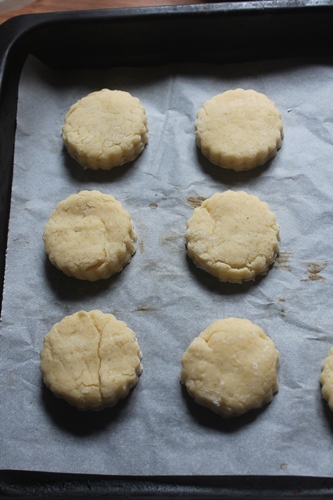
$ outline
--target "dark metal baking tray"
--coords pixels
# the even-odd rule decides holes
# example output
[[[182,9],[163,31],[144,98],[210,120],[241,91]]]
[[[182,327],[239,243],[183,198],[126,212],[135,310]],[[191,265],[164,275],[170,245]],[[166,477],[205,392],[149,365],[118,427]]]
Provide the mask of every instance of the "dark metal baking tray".
[[[299,1],[295,0],[220,3],[171,7],[154,7],[17,16],[0,26],[0,267],[1,291],[3,283],[11,189],[19,78],[25,59],[31,54],[50,67],[59,69],[74,68],[96,68],[126,65],[152,65],[171,62],[230,62],[272,59],[291,57],[332,56],[333,4],[329,1]],[[131,477],[87,476],[33,472],[1,471],[0,476],[0,497],[35,498],[39,497],[84,498],[100,497],[107,498],[262,498],[333,498],[333,478],[271,477]]]

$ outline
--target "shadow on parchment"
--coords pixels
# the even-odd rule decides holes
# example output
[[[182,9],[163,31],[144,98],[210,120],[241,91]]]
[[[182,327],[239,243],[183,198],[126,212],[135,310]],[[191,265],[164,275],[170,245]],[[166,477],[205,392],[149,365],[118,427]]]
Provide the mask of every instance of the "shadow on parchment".
[[[324,417],[326,420],[331,432],[333,433],[333,413],[330,409],[326,400],[322,398],[322,402]]]
[[[76,160],[71,157],[63,145],[62,155],[65,173],[68,173],[72,181],[79,183],[94,183],[101,184],[112,183],[128,175],[134,167],[136,169],[136,163],[140,157],[140,156],[144,154],[144,150],[139,156],[132,161],[122,165],[106,170],[101,169],[95,170],[81,166]]]
[[[273,167],[275,157],[267,161],[264,165],[256,167],[252,169],[244,171],[235,171],[232,169],[226,169],[212,163],[204,156],[199,148],[195,145],[196,151],[196,159],[202,170],[205,174],[215,181],[221,183],[221,191],[228,189],[232,189],[239,184],[243,186],[245,182],[249,183],[252,179],[256,179],[264,174],[263,173]]]
[[[66,276],[63,272],[56,268],[50,261],[47,255],[45,255],[44,265],[47,281],[50,287],[61,300],[70,300],[79,302],[80,301],[87,297],[93,297],[103,293],[117,285],[122,278],[122,273],[126,273],[126,265],[121,273],[114,274],[114,275],[107,279],[102,279],[95,281],[80,280],[75,278]]]
[[[43,406],[52,422],[63,431],[76,436],[87,437],[104,429],[112,425],[120,418],[122,413],[130,402],[132,393],[135,389],[135,386],[126,397],[122,399],[113,407],[109,408],[105,408],[100,411],[81,411],[76,408],[65,401],[56,397],[45,385],[41,379],[40,399]]]
[[[267,275],[257,276],[254,280],[241,283],[229,283],[221,282],[214,276],[210,274],[204,270],[197,268],[192,259],[186,253],[186,261],[188,268],[190,272],[201,286],[208,291],[223,295],[245,294],[253,287],[258,285],[265,277]]]
[[[207,408],[196,403],[188,393],[185,385],[181,384],[182,397],[187,407],[188,412],[195,421],[202,426],[222,432],[227,433],[231,433],[236,432],[240,429],[249,425],[261,415],[269,405],[266,405],[262,408],[249,411],[243,415],[226,419]]]

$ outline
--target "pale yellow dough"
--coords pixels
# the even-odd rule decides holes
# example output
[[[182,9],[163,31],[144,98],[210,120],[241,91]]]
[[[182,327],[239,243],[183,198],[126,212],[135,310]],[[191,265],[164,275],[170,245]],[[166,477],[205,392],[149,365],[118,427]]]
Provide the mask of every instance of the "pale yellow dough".
[[[270,159],[274,157],[281,146],[283,137],[283,126],[280,113],[273,102],[265,95],[254,90],[234,89],[217,95],[206,101],[197,114],[195,123],[196,141],[203,154],[213,163],[221,167],[238,171],[248,170],[264,164]]]
[[[72,315],[64,317],[60,322],[55,324],[44,338],[43,346],[40,355],[41,360],[40,367],[45,385],[58,397],[63,399],[80,410],[100,410],[114,405],[128,394],[131,388],[135,386],[142,371],[141,359],[142,354],[134,332],[122,321],[117,320],[112,314],[105,314],[98,310],[88,312],[80,311]]]
[[[328,356],[324,361],[322,367],[322,371],[320,376],[321,390],[323,398],[328,402],[328,405],[331,411],[333,411],[333,346],[329,352]]]
[[[104,89],[91,93],[81,99],[71,106],[66,116],[62,129],[62,135],[63,141],[70,155],[85,168],[108,170],[112,168],[134,160],[143,151],[148,139],[148,130],[146,112],[139,99],[124,91]]]
[[[90,191],[84,190],[65,199],[58,204],[45,225],[43,237],[46,252],[52,264],[69,276],[83,280],[94,281],[108,278],[114,274],[120,272],[130,260],[135,251],[136,236],[130,215],[119,202],[111,195],[102,193],[96,190]]]
[[[208,408],[225,418],[235,417],[243,414],[252,409],[260,408],[270,402],[278,388],[277,368],[279,359],[279,354],[272,340],[265,334],[261,328],[246,319],[228,318],[215,321],[198,336],[192,342],[182,357],[181,381],[195,402]]]
[[[203,269],[223,282],[240,283],[244,281],[254,280],[256,276],[266,274],[270,266],[276,258],[279,248],[279,229],[276,223],[276,217],[267,204],[255,196],[242,191],[237,192],[229,190],[222,193],[216,193],[194,209],[192,217],[188,221],[185,236],[188,255],[192,258],[197,267]]]

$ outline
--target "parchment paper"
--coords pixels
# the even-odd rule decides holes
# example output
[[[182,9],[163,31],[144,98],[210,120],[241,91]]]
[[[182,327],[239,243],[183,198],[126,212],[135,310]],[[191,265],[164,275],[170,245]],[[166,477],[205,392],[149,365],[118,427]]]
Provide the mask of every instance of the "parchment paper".
[[[321,365],[333,342],[332,274],[333,236],[333,115],[332,94],[333,70],[332,61],[286,61],[221,66],[205,65],[121,68],[99,71],[53,71],[29,57],[20,81],[14,175],[1,330],[0,369],[1,469],[128,475],[294,475],[333,476],[333,418],[321,396],[319,381]],[[97,413],[81,413],[55,397],[43,385],[39,368],[39,354],[45,333],[67,314],[96,308],[114,314],[136,332],[143,355],[143,373],[135,390],[114,408]],[[232,316],[248,318],[260,325],[275,343],[280,353],[279,377],[280,387],[270,406],[228,422],[192,402],[180,384],[180,357],[194,338],[215,319]],[[185,254],[184,231],[196,200],[227,189],[244,190],[265,200],[275,213],[281,232],[280,256],[265,278],[242,286],[224,285],[195,267]],[[119,276],[92,284],[65,277],[48,262],[41,239],[45,223],[57,202],[82,189],[99,189],[117,197],[132,216],[138,236],[137,253]],[[265,167],[238,174],[211,165],[195,147],[194,116],[205,100],[216,94],[235,87],[252,88],[269,96],[281,111],[286,136],[279,154]],[[148,146],[134,163],[109,172],[84,171],[63,149],[60,126],[70,105],[88,93],[105,87],[125,90],[140,98],[147,111],[150,132]]]

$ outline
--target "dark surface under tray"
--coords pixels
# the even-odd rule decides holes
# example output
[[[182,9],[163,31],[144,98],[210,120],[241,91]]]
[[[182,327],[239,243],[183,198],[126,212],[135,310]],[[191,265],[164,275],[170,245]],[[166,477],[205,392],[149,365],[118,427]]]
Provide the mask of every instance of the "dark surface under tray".
[[[21,69],[28,55],[32,54],[48,66],[55,68],[94,68],[127,65],[151,65],[172,62],[232,62],[290,57],[326,57],[332,55],[333,6],[329,0],[320,2],[293,1],[245,2],[171,7],[162,7],[32,15],[20,16],[12,19],[0,27],[0,220],[0,263],[1,291],[3,281],[13,165],[18,87]],[[160,478],[85,476],[29,472],[1,471],[0,476],[0,497],[5,497],[118,498],[270,498],[333,498],[333,479],[288,477],[185,477]]]

